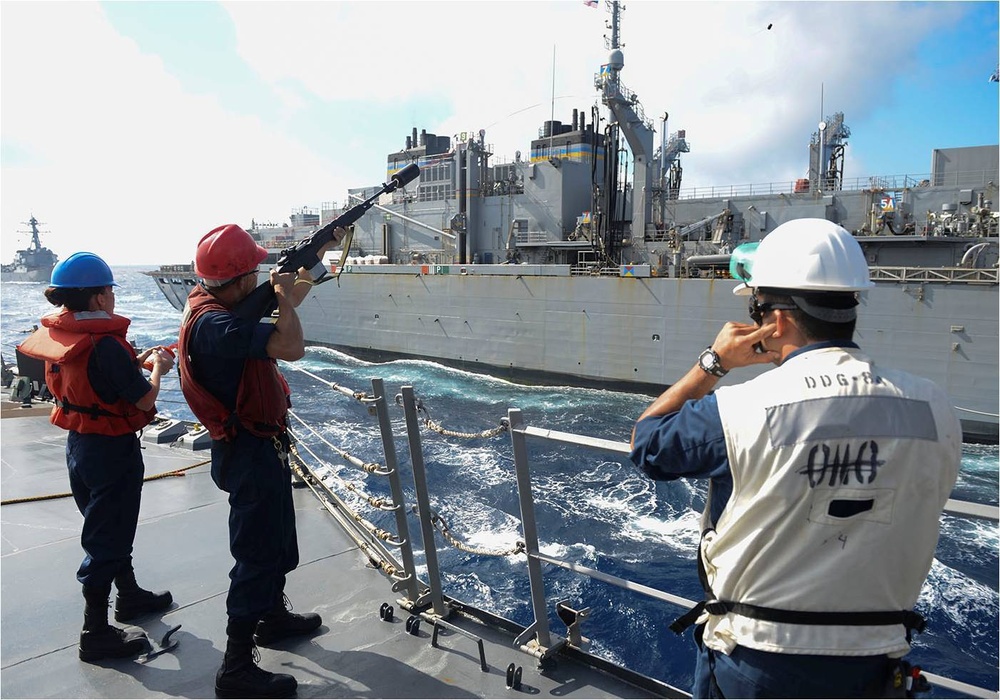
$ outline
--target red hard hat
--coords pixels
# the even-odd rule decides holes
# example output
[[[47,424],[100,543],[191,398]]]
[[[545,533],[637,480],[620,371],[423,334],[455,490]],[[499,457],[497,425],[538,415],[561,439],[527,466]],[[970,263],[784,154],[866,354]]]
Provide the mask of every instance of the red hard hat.
[[[204,236],[199,242],[195,259],[195,273],[204,280],[217,281],[225,281],[254,270],[267,256],[267,251],[256,243],[250,235],[238,225],[228,224],[214,229]]]

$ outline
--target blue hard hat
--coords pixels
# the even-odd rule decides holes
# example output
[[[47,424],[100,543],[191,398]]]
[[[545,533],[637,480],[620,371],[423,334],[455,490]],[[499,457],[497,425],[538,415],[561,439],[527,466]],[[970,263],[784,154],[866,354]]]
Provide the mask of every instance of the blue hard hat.
[[[52,271],[50,286],[58,288],[86,288],[112,286],[116,286],[110,267],[97,255],[89,252],[77,252],[57,264]]]

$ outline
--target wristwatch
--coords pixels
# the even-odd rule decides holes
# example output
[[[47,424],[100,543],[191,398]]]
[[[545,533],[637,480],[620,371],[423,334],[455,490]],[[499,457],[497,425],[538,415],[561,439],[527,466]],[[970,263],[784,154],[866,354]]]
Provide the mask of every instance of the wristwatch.
[[[721,378],[729,372],[721,366],[719,355],[709,346],[699,355],[698,364],[701,369],[710,375]]]

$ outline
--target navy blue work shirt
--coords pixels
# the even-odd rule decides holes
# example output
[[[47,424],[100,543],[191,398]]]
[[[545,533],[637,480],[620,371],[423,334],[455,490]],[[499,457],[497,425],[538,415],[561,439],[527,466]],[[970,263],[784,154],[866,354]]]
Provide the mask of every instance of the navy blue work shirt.
[[[268,359],[266,345],[275,328],[274,323],[265,323],[258,319],[245,319],[229,312],[209,311],[198,318],[192,329],[188,348],[198,381],[207,391],[220,400],[227,409],[235,410],[238,390],[244,367],[244,362],[247,358]]]
[[[107,404],[114,404],[120,399],[135,405],[152,389],[152,385],[141,372],[137,363],[117,339],[105,335],[97,343],[89,359],[87,370],[90,384],[97,396]]]
[[[681,477],[710,479],[713,485],[710,513],[713,522],[717,522],[732,493],[733,477],[726,447],[725,435],[714,392],[700,399],[687,401],[680,410],[663,416],[649,416],[635,425],[634,447],[629,457],[646,475],[655,480],[674,480]],[[790,353],[785,360],[812,350],[833,347],[858,348],[857,344],[847,339],[810,344]]]

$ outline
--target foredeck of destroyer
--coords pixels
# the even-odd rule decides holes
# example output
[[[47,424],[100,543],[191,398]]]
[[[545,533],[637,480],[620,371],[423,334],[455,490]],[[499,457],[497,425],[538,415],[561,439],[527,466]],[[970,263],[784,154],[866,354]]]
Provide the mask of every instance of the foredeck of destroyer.
[[[84,601],[74,575],[82,556],[79,539],[82,520],[71,497],[10,503],[3,507],[2,580],[2,636],[0,640],[0,697],[124,698],[129,697],[214,697],[214,678],[225,650],[225,603],[231,559],[228,548],[226,497],[211,481],[207,453],[143,443],[146,478],[183,469],[180,475],[146,480],[133,559],[141,586],[170,589],[176,602],[168,612],[137,620],[155,646],[170,627],[183,625],[172,637],[177,647],[144,663],[129,659],[84,664],[76,654]],[[553,696],[578,697],[652,697],[670,692],[667,686],[654,693],[563,656],[544,672],[510,644],[512,636],[460,614],[448,622],[482,639],[488,670],[481,670],[478,647],[469,637],[442,629],[433,647],[431,626],[424,624],[415,637],[404,630],[407,613],[400,611],[387,623],[378,614],[383,602],[398,608],[388,583],[307,490],[294,491],[301,564],[288,578],[287,592],[296,610],[320,612],[325,622],[315,637],[283,642],[280,649],[260,649],[264,669],[292,674],[299,680],[298,697],[432,698]],[[5,502],[68,492],[64,450],[66,433],[48,424],[46,406],[26,410],[5,403],[0,433],[3,445],[0,481]],[[520,689],[508,689],[506,669],[512,663],[523,670]]]

